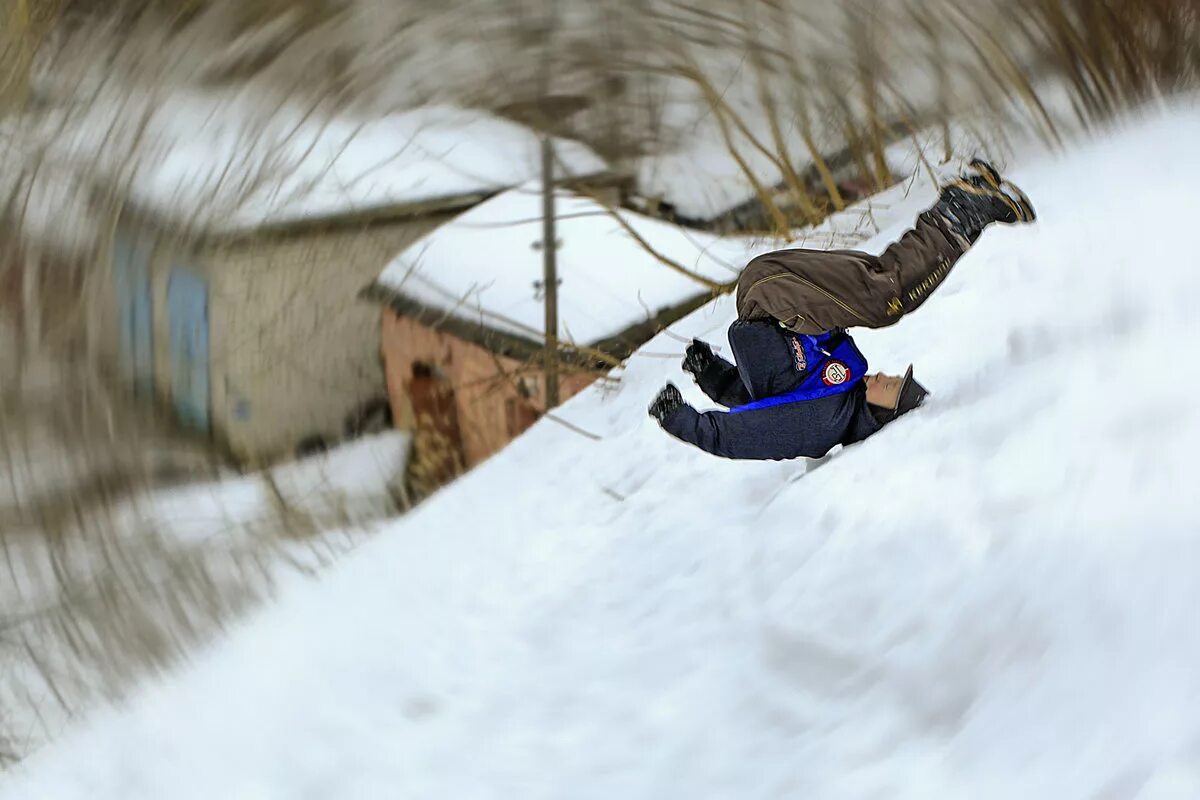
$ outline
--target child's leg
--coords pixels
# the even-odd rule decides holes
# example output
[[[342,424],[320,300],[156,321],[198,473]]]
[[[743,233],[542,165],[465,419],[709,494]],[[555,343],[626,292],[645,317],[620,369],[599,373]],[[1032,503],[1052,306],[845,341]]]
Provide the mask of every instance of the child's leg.
[[[1033,222],[1037,217],[1027,197],[988,165],[977,161],[966,175],[943,188],[937,204],[919,216],[913,228],[878,257],[856,251],[781,250],[755,258],[742,273],[737,290],[737,306],[740,320],[773,319],[795,333],[816,334],[833,329],[859,326],[875,328],[889,326],[924,303],[986,227],[994,223]]]
[[[890,324],[920,306],[945,279],[953,267],[970,246],[968,241],[952,232],[941,217],[927,211],[919,216],[915,226],[887,249],[871,264],[871,268],[888,277],[890,285],[895,288],[883,302],[882,312],[885,324]],[[875,296],[873,309],[878,317],[880,298]]]

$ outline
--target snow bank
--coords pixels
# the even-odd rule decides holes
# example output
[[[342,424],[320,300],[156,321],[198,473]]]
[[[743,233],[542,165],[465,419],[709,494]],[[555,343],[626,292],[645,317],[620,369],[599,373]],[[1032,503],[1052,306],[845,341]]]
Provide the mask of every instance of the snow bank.
[[[411,434],[397,431],[379,434],[348,442],[329,451],[257,473],[153,493],[113,512],[118,523],[124,513],[143,521],[155,522],[173,541],[199,543],[264,522],[274,522],[278,517],[280,500],[292,511],[317,515],[341,514],[356,517],[385,513],[393,507],[392,489],[401,484],[411,445]]]
[[[420,797],[489,798],[1136,798],[1200,797],[1200,625],[1200,511],[1194,463],[1200,444],[1200,374],[1191,368],[1200,273],[1186,256],[1200,245],[1194,214],[1200,167],[1193,146],[1200,110],[1190,105],[1082,147],[1063,160],[1027,157],[1014,172],[1043,215],[1036,227],[991,229],[922,311],[894,328],[859,337],[875,368],[898,370],[912,359],[933,394],[930,404],[875,437],[817,464],[720,462],[667,438],[644,413],[652,393],[668,378],[701,403],[675,360],[688,336],[721,338],[733,308],[726,298],[673,327],[632,359],[618,388],[585,392],[563,408],[561,416],[601,437],[597,442],[545,420],[498,457],[420,508],[317,584],[296,580],[278,606],[256,617],[188,670],[147,689],[125,709],[104,712],[6,780],[2,798]],[[864,246],[878,251],[933,194],[927,185],[874,208],[881,234]]]
[[[558,250],[560,336],[567,341],[590,344],[652,317],[664,307],[678,304],[708,290],[704,280],[724,284],[736,279],[751,244],[746,239],[724,239],[622,210],[610,210],[596,201],[563,190],[556,194],[556,234]],[[542,200],[539,186],[531,183],[502,194],[470,210],[405,250],[383,271],[378,282],[423,303],[521,336],[544,337]],[[687,275],[661,262],[650,250],[692,273]]]
[[[159,538],[169,548],[246,542],[261,536],[264,544],[279,534],[282,505],[290,512],[309,515],[347,529],[364,522],[374,523],[394,510],[393,490],[401,484],[411,445],[411,434],[397,431],[374,435],[342,445],[326,453],[274,467],[266,471],[138,493],[102,509],[81,508],[80,540],[53,542],[71,556],[50,554],[41,531],[14,530],[5,550],[12,571],[9,583],[0,587],[0,606],[11,612],[39,609],[49,602],[40,587],[57,587],[56,571],[71,567],[69,578],[102,570],[112,555],[98,544],[100,534],[114,533],[113,540],[132,545]],[[33,479],[58,477],[43,464],[33,463],[24,466],[34,473]],[[71,500],[65,486],[63,503]],[[91,519],[87,514],[103,515],[103,519]],[[70,454],[58,453],[59,460]]]
[[[164,658],[213,633],[234,610],[270,592],[277,576],[297,570],[319,570],[381,525],[395,507],[392,492],[402,478],[410,442],[408,433],[390,432],[347,443],[327,453],[254,474],[169,489],[146,490],[121,501],[89,504],[87,487],[110,476],[110,465],[82,464],[60,445],[52,460],[31,450],[12,476],[14,492],[23,478],[37,490],[37,506],[50,512],[14,515],[0,487],[0,529],[5,569],[0,585],[0,627],[5,627],[5,640],[24,645],[0,648],[0,745],[6,759],[23,757],[59,735],[80,712],[115,694]],[[85,484],[82,493],[63,490],[57,502],[76,512],[71,518],[56,518],[53,484],[59,464],[76,466],[66,477]],[[114,447],[113,458],[130,454]]]

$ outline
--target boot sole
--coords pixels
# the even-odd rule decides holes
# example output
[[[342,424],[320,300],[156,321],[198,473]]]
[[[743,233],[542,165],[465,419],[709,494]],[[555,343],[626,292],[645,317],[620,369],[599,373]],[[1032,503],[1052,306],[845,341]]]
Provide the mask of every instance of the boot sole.
[[[987,196],[999,198],[1011,209],[1015,217],[1014,222],[1032,222],[1037,218],[1031,203],[1026,195],[1014,185],[1007,181],[1002,182],[1002,186],[994,189],[979,187],[965,180],[959,179],[948,185],[960,189],[965,192],[980,196]],[[1017,197],[1015,198],[1009,195],[1010,190]]]
[[[1018,204],[1021,208],[1021,212],[1018,216],[1019,221],[1024,222],[1032,222],[1037,220],[1037,214],[1029,198],[1023,191],[1010,181],[1004,180],[1001,185],[1001,191],[1015,195]]]
[[[1033,206],[1027,195],[1010,181],[1004,179],[996,168],[988,162],[980,158],[975,158],[969,163],[968,168],[981,177],[1002,195],[1006,195],[1006,201],[1011,200],[1015,197],[1016,205],[1014,209],[1018,222],[1032,222],[1036,220],[1037,216]]]

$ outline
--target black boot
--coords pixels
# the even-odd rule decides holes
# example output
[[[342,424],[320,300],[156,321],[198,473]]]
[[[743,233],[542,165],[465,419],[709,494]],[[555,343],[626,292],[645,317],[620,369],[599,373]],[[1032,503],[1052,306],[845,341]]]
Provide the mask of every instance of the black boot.
[[[1002,178],[997,170],[983,160],[974,160],[962,177],[943,188],[939,201],[929,212],[942,218],[951,232],[973,245],[987,226],[995,222],[1011,224],[1035,221],[1036,214],[1028,198],[1019,188]]]

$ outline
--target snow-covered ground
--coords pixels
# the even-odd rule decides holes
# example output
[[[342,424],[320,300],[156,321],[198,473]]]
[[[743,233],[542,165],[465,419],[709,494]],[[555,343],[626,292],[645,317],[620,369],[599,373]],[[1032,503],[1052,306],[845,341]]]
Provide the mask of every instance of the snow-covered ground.
[[[349,442],[324,454],[250,475],[223,475],[216,457],[200,443],[119,406],[119,398],[92,384],[84,366],[44,348],[23,352],[13,327],[0,319],[0,562],[0,770],[58,736],[80,713],[127,689],[138,677],[217,631],[222,623],[271,591],[272,576],[297,569],[316,570],[351,548],[393,512],[410,444],[409,434],[390,432]]]
[[[260,473],[202,481],[198,473],[188,485],[154,489],[155,472],[128,459],[141,453],[136,442],[110,442],[115,464],[92,456],[104,443],[67,440],[17,453],[12,441],[3,439],[9,459],[0,469],[0,693],[0,769],[58,736],[80,713],[126,690],[137,678],[213,634],[226,621],[269,593],[278,574],[321,569],[375,530],[395,508],[393,493],[401,485],[410,439],[407,433],[390,432],[349,442],[329,452]],[[123,467],[133,482],[126,491],[97,492],[96,486],[122,486],[114,471]],[[168,441],[157,443],[169,456]],[[175,463],[191,455],[184,449]]]
[[[1200,511],[1194,463],[1200,447],[1200,373],[1193,369],[1200,273],[1195,267],[1199,107],[1188,104],[1074,149],[1068,157],[1026,156],[1012,170],[1042,214],[1035,227],[991,229],[921,311],[895,328],[858,337],[875,368],[896,372],[912,360],[933,394],[928,405],[870,440],[815,464],[721,462],[667,438],[644,413],[653,392],[668,378],[701,403],[675,359],[691,335],[722,340],[733,311],[728,297],[680,322],[631,359],[618,387],[584,392],[559,412],[599,441],[544,420],[503,453],[399,522],[317,583],[296,578],[277,605],[248,621],[182,672],[145,689],[124,708],[103,711],[0,782],[1,798],[627,798],[1192,798],[1200,795]],[[880,250],[933,195],[928,184],[878,200],[872,215],[881,232],[863,247]]]

